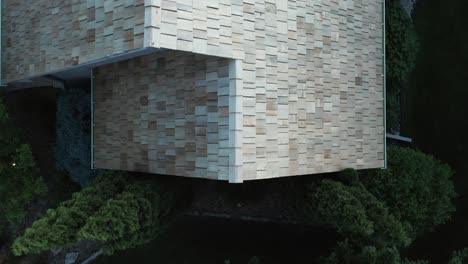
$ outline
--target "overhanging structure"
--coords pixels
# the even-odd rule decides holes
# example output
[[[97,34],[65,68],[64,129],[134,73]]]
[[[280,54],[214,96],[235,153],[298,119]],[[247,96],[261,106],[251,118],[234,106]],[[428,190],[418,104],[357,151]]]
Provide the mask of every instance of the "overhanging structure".
[[[381,0],[350,1],[279,0],[275,1],[210,0],[204,1],[170,0],[36,1],[32,4],[24,0],[3,0],[7,11],[3,21],[7,83],[47,74],[59,78],[80,78],[94,72],[93,87],[94,102],[93,157],[96,168],[141,171],[162,174],[225,180],[233,182],[338,171],[350,167],[358,169],[385,167],[385,122],[384,11]]]

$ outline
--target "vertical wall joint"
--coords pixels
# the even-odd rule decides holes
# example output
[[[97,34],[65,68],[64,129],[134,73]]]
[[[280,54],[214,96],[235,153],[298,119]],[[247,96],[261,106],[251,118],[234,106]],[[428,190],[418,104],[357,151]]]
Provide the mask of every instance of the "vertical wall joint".
[[[243,183],[243,172],[242,167],[243,163],[242,146],[242,133],[243,121],[242,108],[243,104],[242,89],[243,85],[242,78],[242,61],[240,60],[231,59],[229,65],[229,146],[230,150],[229,155],[229,183]]]
[[[385,15],[386,9],[386,0],[382,0],[382,39],[383,37],[382,45],[383,53],[382,51],[383,57],[382,68],[382,72],[383,94],[383,115],[384,129],[383,133],[384,141],[384,167],[386,170],[387,166],[387,140],[386,133],[387,129],[386,120],[386,110],[387,112],[386,105],[386,13]]]

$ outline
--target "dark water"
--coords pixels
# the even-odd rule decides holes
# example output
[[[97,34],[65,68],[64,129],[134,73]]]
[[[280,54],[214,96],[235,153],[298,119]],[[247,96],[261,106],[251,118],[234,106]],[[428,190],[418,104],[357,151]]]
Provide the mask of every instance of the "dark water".
[[[258,256],[262,263],[302,263],[314,263],[315,258],[321,254],[328,253],[328,249],[334,245],[336,239],[335,234],[322,231],[318,232],[306,227],[280,224],[248,222],[214,218],[204,218],[186,217],[179,220],[162,236],[150,244],[134,249],[119,252],[109,257],[103,256],[96,260],[96,264],[150,263],[179,264],[207,264],[216,263],[247,264],[249,259],[254,256]]]

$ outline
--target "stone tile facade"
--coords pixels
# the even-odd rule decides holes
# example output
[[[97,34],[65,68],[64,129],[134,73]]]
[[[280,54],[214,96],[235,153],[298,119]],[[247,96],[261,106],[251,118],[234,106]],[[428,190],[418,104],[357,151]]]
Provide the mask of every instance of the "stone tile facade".
[[[144,0],[37,0],[33,1],[21,0],[3,0],[3,40],[3,78],[8,82],[42,75],[108,56],[144,47],[144,21],[145,15]]]
[[[236,104],[240,106],[242,115],[238,130],[242,131],[242,137],[235,143],[240,145],[238,156],[242,157],[242,179],[247,180],[336,171],[348,167],[361,169],[384,167],[384,136],[382,54],[382,2],[377,0],[208,0],[204,1],[186,0],[151,0],[149,9],[153,17],[152,46],[238,59],[241,63],[237,77],[243,81],[237,87],[238,93],[242,95]]]
[[[42,74],[112,54],[116,54],[143,47],[167,50],[156,54],[96,68],[95,156],[96,167],[228,180],[232,182],[337,171],[349,167],[360,169],[383,167],[385,163],[382,34],[382,2],[377,0],[105,0],[37,1],[29,5],[24,1],[3,0],[9,10],[4,18],[4,43],[6,55],[6,74],[8,81]]]
[[[177,51],[166,51],[96,68],[94,73],[95,123],[94,138],[96,167],[101,168],[149,172],[154,173],[228,180],[229,158],[229,59],[212,57]]]

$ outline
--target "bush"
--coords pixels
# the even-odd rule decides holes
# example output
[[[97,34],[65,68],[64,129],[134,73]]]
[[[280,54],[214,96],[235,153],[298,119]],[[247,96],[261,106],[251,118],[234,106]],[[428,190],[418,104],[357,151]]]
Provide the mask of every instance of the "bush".
[[[159,205],[160,197],[157,193],[153,193],[148,186],[133,185],[125,188],[126,190],[112,199],[108,200],[104,206],[99,209],[99,211],[89,218],[87,222],[80,230],[79,235],[84,239],[105,242],[111,242],[106,247],[105,254],[111,254],[116,250],[120,250],[130,248],[149,241],[158,234],[160,226],[160,211]]]
[[[398,250],[401,246],[406,246],[420,234],[448,220],[455,209],[452,200],[456,195],[452,180],[452,171],[448,166],[430,156],[413,149],[391,146],[388,150],[388,170],[370,170],[357,172],[351,169],[347,169],[339,174],[339,182],[325,179],[318,183],[309,184],[305,208],[313,222],[334,227],[346,241],[339,243],[327,258],[322,259],[322,263],[417,263],[421,264],[428,262],[402,260],[399,255]],[[461,263],[466,257],[466,251],[455,253],[453,259],[454,263]]]
[[[30,146],[25,144],[21,145],[21,140],[18,129],[14,125],[9,115],[1,97],[0,98],[0,194],[0,232],[7,234],[16,232],[26,216],[27,209],[35,199],[47,192],[46,186],[35,164]]]
[[[61,203],[57,209],[49,209],[46,215],[38,220],[20,237],[15,240],[12,247],[13,252],[16,256],[40,252],[85,240],[99,241],[105,244],[105,253],[111,254],[116,250],[126,249],[152,240],[161,231],[177,200],[173,194],[161,191],[155,182],[148,182],[144,181],[134,182],[123,174],[105,173],[97,178],[92,185],[73,195],[72,199]]]
[[[47,188],[43,180],[39,175],[39,171],[36,167],[29,145],[21,145],[18,149],[12,161],[16,166],[8,165],[0,173],[0,226],[8,227],[10,232],[15,232],[18,228],[26,216],[27,208],[35,199],[43,195],[47,192]]]
[[[395,130],[399,131],[400,115],[400,106],[398,98],[394,93],[389,93],[388,91],[386,101],[386,121],[387,129],[388,131]]]
[[[317,187],[313,186],[309,197],[310,207],[309,214],[314,222],[332,226],[337,229],[340,234],[350,239],[354,244],[362,246],[368,244],[373,244],[381,246],[394,245],[399,246],[408,244],[408,238],[401,223],[392,215],[384,204],[378,200],[360,184],[353,186],[346,186],[339,182],[327,180],[323,180]]]
[[[392,146],[388,148],[388,170],[377,170],[368,172],[366,176],[360,176],[367,190],[377,197],[389,207],[391,212],[402,222],[411,238],[415,238],[418,235],[448,221],[455,210],[452,200],[456,195],[452,180],[453,173],[449,166],[419,151],[402,147]]]
[[[386,48],[387,80],[389,81],[404,82],[415,67],[416,63],[417,54],[419,47],[415,30],[411,19],[402,7],[400,1],[387,1],[386,8]]]
[[[332,252],[328,257],[320,259],[320,264],[428,264],[428,262],[420,260],[416,261],[412,261],[404,259],[401,259],[398,249],[394,247],[388,247],[378,248],[374,246],[365,246],[361,248],[356,249],[346,240],[338,243],[335,247]]]
[[[116,175],[106,174],[99,178],[93,186],[86,188],[79,192],[73,194],[72,199],[61,203],[57,209],[49,209],[45,216],[34,222],[31,228],[26,229],[25,234],[21,237],[15,240],[13,246],[13,254],[20,255],[31,253],[38,253],[50,249],[77,242],[79,240],[78,233],[90,217],[110,199],[115,195],[123,190],[125,181],[123,175]]]
[[[21,140],[19,136],[20,132],[18,130],[14,125],[8,113],[5,105],[4,105],[2,96],[0,96],[0,156],[0,161],[7,162],[5,161],[10,161],[12,155],[14,155],[17,147],[21,144]]]
[[[91,121],[90,94],[87,90],[88,86],[83,87],[75,86],[66,88],[59,97],[57,101],[56,150],[57,169],[66,171],[71,176],[72,180],[86,187],[98,172],[91,170],[91,138],[90,131]]]
[[[464,249],[459,251],[455,251],[452,255],[452,257],[448,264],[467,264],[468,262],[468,248],[466,248]]]
[[[258,256],[254,256],[249,259],[247,264],[261,264],[260,258]]]
[[[349,168],[344,170],[339,173],[339,180],[342,182],[346,185],[357,185],[359,182],[359,176],[357,171],[351,168]]]

